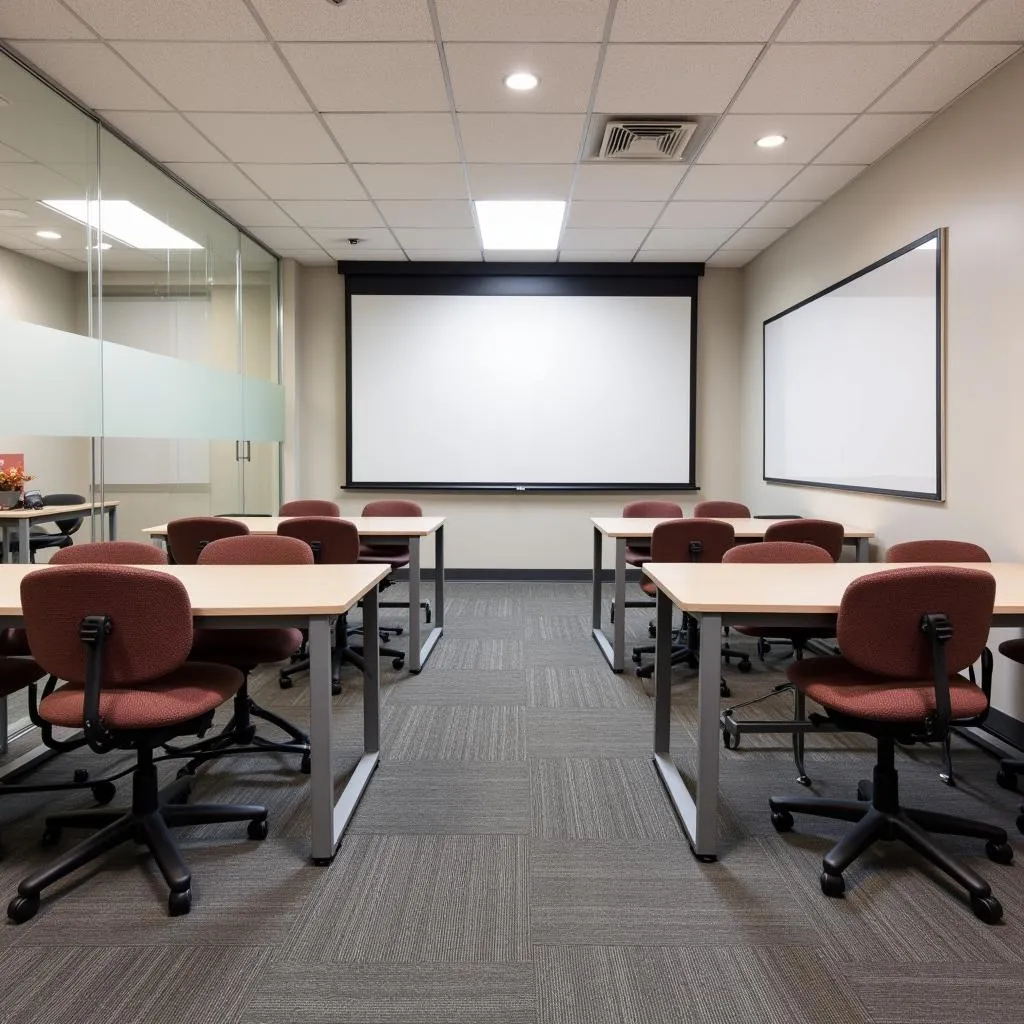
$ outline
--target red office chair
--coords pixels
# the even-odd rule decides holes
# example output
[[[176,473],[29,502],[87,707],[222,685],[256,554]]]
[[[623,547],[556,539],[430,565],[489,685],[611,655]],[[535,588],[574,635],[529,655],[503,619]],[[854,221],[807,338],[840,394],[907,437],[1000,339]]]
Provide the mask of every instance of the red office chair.
[[[134,541],[105,541],[88,543],[61,549],[55,552],[50,561],[49,565],[77,564],[166,565],[168,560],[165,553],[153,545]]]
[[[98,828],[97,833],[60,856],[56,862],[21,881],[7,915],[18,924],[36,915],[43,889],[124,842],[141,842],[148,846],[170,888],[168,904],[171,915],[187,913],[191,906],[191,874],[170,833],[169,828],[230,821],[248,821],[249,838],[262,839],[267,835],[267,808],[255,805],[186,805],[190,780],[180,780],[159,791],[153,750],[174,738],[200,734],[209,727],[215,710],[242,686],[242,674],[228,666],[187,662],[193,635],[191,606],[184,584],[167,574],[129,566],[65,565],[28,574],[20,585],[29,645],[42,668],[67,682],[39,704],[39,715],[55,726],[84,729],[89,746],[99,754],[115,750],[136,750],[131,809],[73,812],[47,817],[43,842],[56,844],[64,828]]]
[[[693,511],[693,516],[697,518],[750,518],[750,510],[746,505],[738,502],[722,500],[706,500],[696,504]]]
[[[170,521],[167,525],[167,544],[169,561],[174,564],[197,564],[200,553],[205,546],[215,540],[223,538],[248,535],[250,531],[246,525],[231,519],[210,516],[182,518]]]
[[[340,517],[340,507],[332,501],[319,499],[297,499],[285,503],[280,507],[279,515],[287,517],[306,517],[313,516]]]
[[[682,519],[684,515],[682,507],[675,502],[654,499],[630,502],[623,507],[622,518],[651,518]],[[646,538],[632,538],[627,540],[625,548],[625,560],[627,565],[638,567],[651,560],[651,541]],[[656,601],[646,600],[625,600],[624,608],[638,608],[655,607]],[[613,601],[609,610],[609,620],[614,624],[615,608]],[[649,623],[649,635],[653,638],[655,634],[655,626],[653,620]]]
[[[809,659],[791,664],[787,675],[801,693],[820,704],[842,728],[866,733],[877,739],[877,759],[872,783],[860,783],[857,802],[803,796],[770,798],[772,823],[779,832],[791,831],[795,812],[857,823],[824,857],[821,887],[825,895],[840,896],[846,889],[842,872],[876,840],[902,840],[967,890],[973,912],[986,923],[996,923],[1003,913],[986,880],[933,843],[930,832],[984,839],[987,856],[998,863],[1009,864],[1014,856],[1004,829],[933,810],[921,810],[900,806],[894,743],[905,740],[941,740],[952,725],[977,720],[988,708],[984,692],[959,673],[979,658],[987,640],[993,612],[996,583],[990,574],[976,569],[947,566],[907,566],[864,576],[847,586],[838,612],[837,635],[844,656]]]

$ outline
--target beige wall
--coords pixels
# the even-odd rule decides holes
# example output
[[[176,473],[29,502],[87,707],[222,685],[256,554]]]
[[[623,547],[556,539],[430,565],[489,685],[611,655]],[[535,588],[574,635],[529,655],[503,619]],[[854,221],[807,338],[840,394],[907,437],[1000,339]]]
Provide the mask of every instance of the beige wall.
[[[542,494],[500,495],[430,492],[412,496],[428,512],[446,515],[446,565],[459,568],[586,569],[592,564],[592,539],[588,516],[617,514],[628,497],[621,494],[546,495]],[[298,417],[297,495],[338,499],[345,472],[344,282],[333,268],[302,268],[297,289],[296,346]],[[711,271],[701,280],[699,297],[697,434],[699,494],[678,496],[688,508],[702,496],[731,497],[738,491],[739,353],[742,320],[740,272],[721,270]],[[608,420],[588,429],[613,430],[617,417],[643,417],[642,369],[631,368],[629,380],[624,379],[621,407],[608,410]],[[344,511],[353,512],[376,495],[361,492],[340,496]],[[406,409],[415,411],[415,396],[395,395],[394,404],[381,415],[402,415]],[[610,565],[610,548],[604,557]]]
[[[1020,382],[1024,379],[1024,136],[1020,112],[1024,86],[1024,58],[1017,58],[988,79],[818,210],[746,268],[743,374],[742,493],[756,511],[813,514],[875,529],[880,549],[909,538],[942,537],[969,539],[983,544],[996,559],[1024,559],[1024,533],[1021,529],[1024,487],[1019,448],[1023,437]],[[764,483],[761,478],[762,426],[761,416],[762,320],[941,225],[949,228],[948,296],[946,501],[937,503]],[[1020,716],[1024,713],[1021,684],[1003,663],[998,676],[998,704]],[[836,372],[885,373],[883,366],[837,367]]]

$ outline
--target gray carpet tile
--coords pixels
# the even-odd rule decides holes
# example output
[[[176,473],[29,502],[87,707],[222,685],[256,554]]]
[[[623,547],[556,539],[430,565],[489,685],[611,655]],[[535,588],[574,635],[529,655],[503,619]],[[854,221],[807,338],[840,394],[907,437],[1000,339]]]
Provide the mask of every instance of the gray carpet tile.
[[[484,636],[477,638],[468,638],[458,643],[439,643],[431,655],[430,664],[435,672],[452,670],[491,672],[522,669],[524,665],[524,646],[522,638],[510,636],[503,638]]]
[[[534,964],[347,964],[342,971],[334,965],[320,966],[284,965],[271,968],[254,987],[247,1009],[238,1017],[238,1024],[277,1024],[300,1021],[304,1024],[537,1024]]]
[[[524,648],[524,662],[527,667],[562,667],[568,665],[583,665],[594,666],[604,663],[596,643],[589,631],[575,639],[559,640],[539,640],[532,642]]]
[[[583,609],[575,614],[531,614],[526,617],[525,628],[525,638],[528,643],[540,641],[563,641],[589,637],[592,629],[590,615]]]
[[[635,707],[614,710],[583,708],[527,708],[526,713],[526,751],[530,757],[642,757],[651,755],[653,740],[653,720],[651,711]]]
[[[425,836],[355,836],[345,843],[309,912],[297,924],[289,940],[289,959],[301,963],[523,962],[530,959],[527,894],[527,837],[497,834],[481,836],[453,835]]]
[[[401,680],[400,684],[388,688],[386,692],[387,703],[392,706],[406,703],[420,705],[496,704],[516,706],[524,706],[529,702],[526,670],[505,670],[499,673],[482,673],[471,670],[437,669],[432,658],[420,675]],[[442,644],[452,643],[446,631]]]
[[[491,622],[502,619],[520,619],[523,613],[523,598],[518,592],[519,588],[506,585],[499,585],[500,592],[491,594],[476,593],[446,598],[445,622],[457,622],[461,620],[477,620]],[[483,586],[473,584],[472,589],[477,592],[483,589]],[[460,592],[470,588],[459,586]]]
[[[498,705],[419,706],[405,704],[387,709],[384,718],[381,743],[389,759],[397,761],[433,760],[446,761],[509,761],[525,759],[524,708]]]
[[[641,682],[632,674],[617,676],[609,672],[606,666],[568,664],[532,668],[528,670],[529,698],[530,707],[615,709],[626,708],[642,708],[649,713],[650,701]]]

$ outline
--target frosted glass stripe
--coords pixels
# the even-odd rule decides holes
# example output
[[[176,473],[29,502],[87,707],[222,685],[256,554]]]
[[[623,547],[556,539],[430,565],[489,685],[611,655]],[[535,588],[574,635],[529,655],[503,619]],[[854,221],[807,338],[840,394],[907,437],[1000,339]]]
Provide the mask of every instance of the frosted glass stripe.
[[[243,377],[245,421],[243,437],[251,441],[265,441],[278,442],[284,440],[285,404],[285,393],[282,385],[258,378]]]

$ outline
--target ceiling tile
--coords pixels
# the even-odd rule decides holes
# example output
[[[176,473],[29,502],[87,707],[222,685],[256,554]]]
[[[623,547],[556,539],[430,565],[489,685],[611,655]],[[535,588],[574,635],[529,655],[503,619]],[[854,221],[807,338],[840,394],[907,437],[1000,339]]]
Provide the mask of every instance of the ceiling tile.
[[[692,168],[674,198],[678,200],[705,200],[724,201],[770,199],[799,169],[797,165],[697,165]]]
[[[141,42],[117,42],[114,47],[181,111],[308,111],[309,106],[271,46],[263,43]],[[112,109],[120,106],[115,101],[101,104]]]
[[[657,224],[662,228],[738,228],[747,222],[753,214],[762,207],[761,201],[707,201],[703,202],[687,201],[669,202]]]
[[[822,201],[831,197],[862,171],[865,167],[858,165],[813,165],[804,169],[783,189],[774,198],[781,200],[818,200]]]
[[[347,228],[384,227],[384,222],[374,205],[367,201],[335,201],[281,200],[279,205],[299,226],[307,228]]]
[[[332,6],[320,0],[250,0],[274,39],[282,41],[322,41],[433,40],[433,31],[426,0],[377,0]]]
[[[304,266],[313,266],[334,265],[337,261],[321,249],[307,250],[290,250],[282,248],[278,248],[277,252],[280,257],[292,259]]]
[[[645,227],[628,228],[567,228],[562,233],[560,248],[564,250],[596,250],[605,248],[622,250],[629,248],[636,249],[642,244],[649,229]]]
[[[167,164],[169,170],[187,182],[202,195],[211,200],[265,198],[261,190],[232,164],[171,162]]]
[[[1016,51],[1015,44],[982,44],[962,43],[938,46],[931,52],[872,107],[872,111],[935,111],[944,106],[1001,62]]]
[[[854,115],[846,114],[731,114],[722,118],[698,157],[698,163],[727,164],[760,164],[809,162],[854,119]],[[757,139],[771,134],[782,135],[787,140],[784,144],[771,150],[756,146]]]
[[[397,247],[387,250],[339,247],[335,248],[328,246],[327,249],[330,255],[337,260],[354,261],[381,261],[404,262],[407,258],[403,251]]]
[[[619,44],[608,47],[595,102],[595,109],[604,113],[635,114],[677,114],[718,113],[726,108],[760,51],[758,45],[646,45]]]
[[[714,249],[714,247],[691,249],[643,249],[635,255],[635,262],[704,262]]]
[[[494,41],[521,40],[570,41],[601,41],[609,0],[529,0],[518,0],[514,3],[484,4],[477,0],[437,0],[437,10],[443,38],[449,40]]]
[[[620,250],[585,250],[563,251],[559,253],[558,262],[613,262],[628,263],[632,261],[635,250],[631,248]]]
[[[473,199],[535,199],[568,200],[575,166],[571,164],[468,164],[468,173]]]
[[[103,117],[157,160],[164,162],[176,161],[187,162],[220,161],[224,159],[223,155],[177,112],[100,111]]]
[[[572,200],[597,200],[614,201],[637,200],[666,200],[672,194],[686,170],[685,165],[640,165],[610,164],[584,164],[579,167]]]
[[[8,188],[23,197],[36,200],[45,198],[81,196],[84,190],[70,178],[40,164],[25,162],[0,164],[0,187]]]
[[[664,206],[663,202],[609,202],[575,201],[571,205],[567,224],[568,228],[650,228],[656,221]]]
[[[816,42],[934,41],[942,36],[976,4],[977,0],[903,0],[859,0],[855,3],[840,3],[835,0],[802,0],[778,35],[779,41]]]
[[[981,6],[955,30],[949,36],[950,40],[981,41],[1005,41],[1024,42],[1024,18],[1021,14],[1020,0],[989,0]]]
[[[373,199],[467,199],[468,195],[463,168],[461,164],[358,164],[353,167]]]
[[[772,46],[745,85],[732,108],[733,112],[856,113],[862,111],[925,52],[926,46],[907,44],[865,45],[820,45],[778,44]]]
[[[394,228],[473,228],[474,224],[469,202],[463,201],[424,200],[382,200],[378,204],[381,213],[388,225]]]
[[[341,253],[337,258],[356,258],[369,251],[380,251],[395,250],[399,247],[392,232],[385,227],[375,228],[360,228],[349,235],[344,229],[317,228],[309,230],[309,234],[324,248],[333,255]],[[356,237],[360,240],[355,246],[348,241],[352,237]]]
[[[574,162],[578,156],[585,120],[584,116],[552,114],[460,114],[458,118],[467,162],[530,163],[557,163]]]
[[[928,118],[928,114],[864,114],[833,143],[817,157],[817,163],[872,163],[908,135]]]
[[[241,169],[250,177],[273,199],[366,199],[362,188],[349,166],[340,164],[241,164]]]
[[[744,250],[748,251],[766,248],[785,234],[788,229],[784,228],[766,228],[746,227],[740,229],[722,245],[722,249],[727,250]]]
[[[311,97],[317,109],[323,111],[440,111],[449,109],[437,48],[433,43],[297,43],[283,44],[281,50]]]
[[[757,4],[746,0],[717,0],[713,3],[685,3],[678,0],[619,0],[611,34],[613,41],[664,42],[708,42],[767,41],[792,0],[758,0]]]
[[[11,163],[34,162],[31,158],[8,146],[0,142],[0,163]]]
[[[524,251],[484,250],[484,258],[487,263],[513,262],[556,262],[558,255],[557,250]]]
[[[279,227],[267,226],[249,228],[250,232],[267,245],[275,249],[279,246],[290,249],[312,249],[317,247],[308,233],[297,227]]]
[[[458,162],[460,158],[458,143],[451,115],[447,113],[408,113],[332,114],[325,114],[325,120],[349,160],[355,163],[433,163]]]
[[[657,228],[651,231],[643,247],[646,250],[664,249],[689,250],[714,249],[723,243],[734,231],[730,228],[669,229]]]
[[[163,110],[168,108],[168,103],[159,95],[102,42],[18,42],[17,50],[80,100],[94,109]]]
[[[761,250],[721,250],[707,260],[707,266],[711,268],[739,268],[747,264],[759,254]]]
[[[452,249],[465,250],[479,247],[480,240],[476,230],[472,228],[420,228],[407,227],[394,229],[394,233],[403,249]]]
[[[461,112],[553,112],[582,113],[587,110],[600,48],[597,44],[449,43],[445,49],[456,109]],[[535,73],[540,79],[539,87],[529,92],[517,92],[506,87],[503,80],[508,73],[525,70]]]
[[[233,162],[279,162],[284,153],[290,161],[298,163],[339,162],[341,156],[335,143],[313,113],[192,113],[188,119]]]
[[[218,205],[229,215],[241,224],[251,229],[273,226],[282,226],[295,227],[293,221],[276,203],[265,200],[221,200]]]
[[[478,249],[456,250],[436,250],[432,249],[422,250],[407,249],[406,253],[410,260],[419,262],[442,261],[453,261],[482,262],[482,251]]]
[[[745,227],[770,228],[788,228],[793,226],[817,208],[821,204],[815,201],[775,201],[769,203],[761,210],[751,218]]]
[[[188,40],[264,40],[264,34],[242,0],[218,0],[215,4],[205,0],[133,0],[129,4],[119,0],[65,0],[66,4],[91,25],[102,38],[109,39]]]
[[[11,40],[24,39],[93,39],[93,33],[56,0],[5,0],[0,9],[0,38]]]

